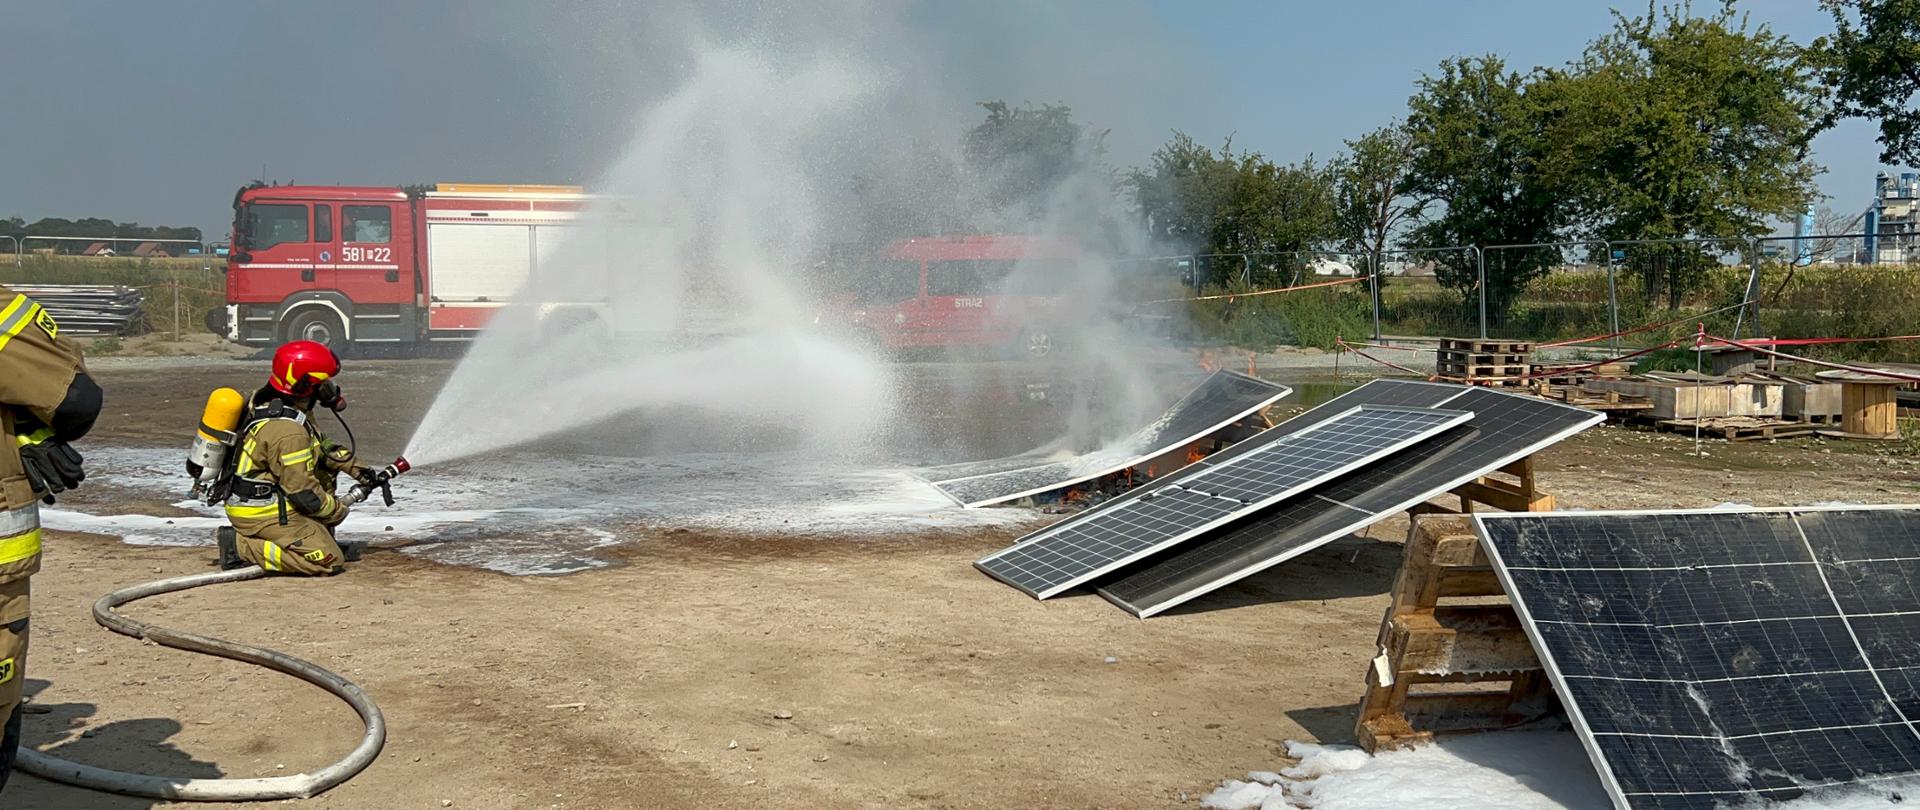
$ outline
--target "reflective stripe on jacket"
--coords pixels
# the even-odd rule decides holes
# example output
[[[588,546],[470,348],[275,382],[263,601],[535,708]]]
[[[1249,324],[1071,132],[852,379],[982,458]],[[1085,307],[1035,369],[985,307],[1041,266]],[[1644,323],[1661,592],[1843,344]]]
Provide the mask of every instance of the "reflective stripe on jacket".
[[[246,428],[235,470],[238,479],[271,483],[278,487],[281,496],[287,498],[290,511],[306,514],[324,522],[334,522],[342,509],[332,492],[336,480],[332,473],[322,469],[323,450],[322,441],[304,422],[291,419],[275,418],[258,420]],[[229,517],[248,519],[279,515],[279,501],[246,500],[234,495],[225,505]]]

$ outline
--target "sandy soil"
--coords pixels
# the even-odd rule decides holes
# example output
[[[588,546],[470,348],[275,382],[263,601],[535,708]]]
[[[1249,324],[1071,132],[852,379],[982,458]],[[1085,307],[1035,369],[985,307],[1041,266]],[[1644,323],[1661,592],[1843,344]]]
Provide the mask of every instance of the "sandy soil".
[[[1087,595],[1038,603],[973,571],[970,561],[1012,539],[1010,530],[852,541],[667,533],[619,549],[616,567],[561,577],[512,577],[376,552],[336,580],[262,580],[149,601],[131,611],[148,621],[277,648],[328,665],[367,688],[388,714],[390,742],[375,766],[313,804],[347,808],[527,808],[919,806],[1157,807],[1195,801],[1222,778],[1281,765],[1284,739],[1346,740],[1405,525],[1391,521],[1145,623]],[[303,683],[241,665],[134,643],[93,626],[86,611],[98,594],[124,584],[208,569],[206,550],[134,547],[91,535],[54,534],[36,588],[28,742],[67,757],[110,767],[197,776],[266,776],[317,767],[347,751],[359,730],[348,708]],[[1920,471],[1909,457],[1814,441],[1705,446],[1666,436],[1598,428],[1547,453],[1541,479],[1569,507],[1637,507],[1915,500]],[[112,401],[99,440],[123,444],[180,445],[207,389],[244,371],[234,364],[101,367]],[[395,447],[431,395],[444,362],[367,363],[352,389],[362,442]],[[0,802],[5,808],[141,808],[171,805],[101,796],[16,775]]]
[[[107,359],[122,360],[132,358],[177,358],[201,360],[250,358],[262,354],[262,350],[232,343],[218,336],[200,331],[183,331],[177,340],[171,332],[160,332],[124,338],[97,338],[86,341],[85,346],[94,364]]]

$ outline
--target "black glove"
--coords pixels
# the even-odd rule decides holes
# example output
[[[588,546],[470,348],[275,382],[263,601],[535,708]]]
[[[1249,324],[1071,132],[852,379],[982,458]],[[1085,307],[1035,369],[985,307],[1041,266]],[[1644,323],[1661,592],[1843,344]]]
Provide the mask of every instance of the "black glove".
[[[56,494],[78,486],[85,478],[82,456],[68,444],[53,437],[51,429],[42,429],[17,437],[22,464],[34,492],[47,504],[54,504]]]

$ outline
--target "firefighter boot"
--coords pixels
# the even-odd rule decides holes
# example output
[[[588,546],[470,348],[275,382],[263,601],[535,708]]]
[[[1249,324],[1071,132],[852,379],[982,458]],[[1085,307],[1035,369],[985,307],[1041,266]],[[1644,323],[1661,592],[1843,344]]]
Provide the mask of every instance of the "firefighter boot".
[[[238,552],[235,528],[228,526],[218,527],[216,532],[218,549],[218,565],[221,570],[233,570],[250,564],[241,558]]]

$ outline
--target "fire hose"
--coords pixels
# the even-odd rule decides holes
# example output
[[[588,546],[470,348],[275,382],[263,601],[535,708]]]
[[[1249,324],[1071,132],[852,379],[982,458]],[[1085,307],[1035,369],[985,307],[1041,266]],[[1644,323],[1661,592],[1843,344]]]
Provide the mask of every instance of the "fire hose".
[[[91,610],[96,623],[114,632],[172,648],[240,661],[291,675],[318,686],[349,704],[363,722],[364,732],[358,745],[341,760],[315,771],[291,776],[237,779],[168,777],[118,771],[72,762],[20,745],[15,764],[22,771],[41,778],[85,788],[145,798],[216,802],[261,801],[312,797],[347,781],[373,763],[385,743],[386,729],[383,713],[361,688],[337,674],[308,661],[272,650],[147,624],[120,615],[115,608],[142,599],[204,586],[264,578],[267,572],[257,565],[237,569],[163,579],[116,590],[98,599]],[[393,504],[389,481],[410,468],[404,458],[372,474],[339,499],[348,505],[362,501],[378,490],[388,505]]]
[[[140,599],[211,585],[257,579],[267,575],[259,566],[178,577],[126,587],[103,596],[92,606],[94,621],[114,632],[173,648],[240,661],[291,675],[320,687],[348,703],[364,722],[365,731],[358,745],[343,759],[310,773],[279,777],[226,779],[170,777],[123,772],[67,761],[22,745],[17,752],[17,768],[34,776],[80,787],[154,799],[220,802],[310,798],[344,782],[372,764],[384,744],[387,729],[380,709],[361,688],[337,674],[308,661],[268,649],[147,624],[121,615],[114,609]]]

